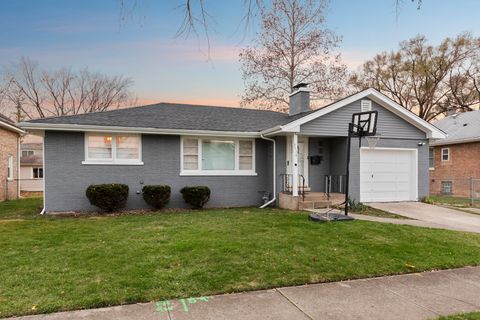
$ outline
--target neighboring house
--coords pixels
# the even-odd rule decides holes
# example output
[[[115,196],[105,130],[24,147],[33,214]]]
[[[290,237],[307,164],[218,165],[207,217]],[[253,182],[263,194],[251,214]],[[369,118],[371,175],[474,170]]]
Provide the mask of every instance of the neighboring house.
[[[20,190],[23,191],[32,192],[43,191],[43,143],[22,143],[20,149],[21,147],[20,168]]]
[[[450,195],[462,197],[470,197],[472,190],[472,178],[480,180],[480,111],[469,111],[471,112],[459,113],[448,116],[433,124],[448,134],[447,138],[437,141],[432,141],[430,149],[430,193],[434,195]]]
[[[19,165],[18,161],[19,157],[19,149],[21,136],[24,132],[6,117],[0,114],[0,201],[6,200],[17,199],[19,196],[19,186],[18,182],[19,172]]]
[[[167,184],[172,187],[171,207],[185,207],[179,190],[186,185],[208,185],[212,191],[209,207],[257,206],[262,204],[262,197],[267,190],[278,201],[279,191],[291,192],[290,197],[298,200],[299,191],[325,192],[327,177],[337,180],[345,173],[347,129],[353,113],[372,109],[378,111],[378,134],[382,136],[375,149],[369,149],[364,138],[360,150],[357,139],[353,139],[352,148],[350,185],[351,197],[360,201],[415,201],[428,194],[428,138],[445,138],[443,132],[397,104],[374,89],[367,89],[315,111],[310,110],[308,89],[300,86],[290,97],[290,114],[250,109],[186,105],[165,103],[96,113],[40,119],[22,123],[22,127],[34,133],[44,135],[45,179],[45,211],[94,210],[85,196],[85,190],[90,184],[111,183],[124,183],[130,186],[129,208],[146,207],[141,195],[142,185]]]

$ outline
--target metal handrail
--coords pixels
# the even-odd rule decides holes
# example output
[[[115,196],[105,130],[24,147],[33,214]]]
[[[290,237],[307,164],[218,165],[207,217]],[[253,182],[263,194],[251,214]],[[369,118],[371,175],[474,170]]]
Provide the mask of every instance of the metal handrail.
[[[299,174],[299,178],[303,179],[302,180],[302,190],[301,188],[302,201],[306,200],[305,199],[305,177],[303,175]]]
[[[344,175],[325,175],[325,193],[328,200],[330,197],[330,193],[344,193],[345,189],[346,183],[345,184],[346,176]]]
[[[292,192],[291,187],[292,187],[290,181],[294,179],[292,174],[280,174],[282,181],[282,192]],[[299,191],[299,193],[302,197],[302,202],[305,198],[306,180],[304,176],[300,174],[298,176],[301,181],[301,187]]]

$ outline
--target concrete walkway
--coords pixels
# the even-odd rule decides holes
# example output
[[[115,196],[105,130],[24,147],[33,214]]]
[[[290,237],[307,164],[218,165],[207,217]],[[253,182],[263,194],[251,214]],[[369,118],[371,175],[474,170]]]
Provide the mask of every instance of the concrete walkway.
[[[480,233],[480,215],[471,214],[464,212],[439,206],[427,204],[419,202],[400,202],[396,203],[368,203],[369,206],[395,214],[400,215],[428,223],[425,226],[436,228],[441,228],[459,231],[463,231]]]
[[[262,320],[273,319],[278,320],[345,319],[380,319],[384,320],[397,319],[430,319],[443,315],[480,310],[480,267],[467,267],[459,269],[386,277],[282,288],[244,293],[156,302],[97,309],[68,312],[19,318],[25,320],[83,320],[88,319],[111,320],[141,319],[174,320],[194,319],[199,320]]]

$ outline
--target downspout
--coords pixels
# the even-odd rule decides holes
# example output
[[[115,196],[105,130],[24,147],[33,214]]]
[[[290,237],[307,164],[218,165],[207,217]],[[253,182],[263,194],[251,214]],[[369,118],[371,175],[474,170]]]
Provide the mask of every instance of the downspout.
[[[273,144],[273,197],[272,199],[261,206],[260,207],[260,208],[264,208],[268,206],[276,201],[276,143],[275,139],[265,137],[263,134],[259,136],[265,140],[271,141]]]
[[[43,180],[42,182],[43,186],[43,207],[40,213],[40,215],[44,215],[46,212],[46,206],[45,202],[46,196],[45,179],[46,175],[45,160],[46,155],[45,154],[45,131],[43,131],[42,151],[42,158],[43,176]]]
[[[17,159],[16,163],[17,167],[17,197],[15,198],[19,199],[20,197],[20,186],[21,180],[20,176],[21,170],[20,166],[21,156],[21,152],[20,148],[21,144],[21,136],[19,133],[17,136]]]

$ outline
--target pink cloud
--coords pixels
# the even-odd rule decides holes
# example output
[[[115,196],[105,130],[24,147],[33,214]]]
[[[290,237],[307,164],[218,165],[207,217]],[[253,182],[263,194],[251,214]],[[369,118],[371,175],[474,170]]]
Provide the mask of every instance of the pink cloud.
[[[363,63],[372,58],[375,53],[373,52],[364,51],[352,50],[346,50],[341,52],[342,59],[343,63],[345,63],[349,69],[356,69],[360,67]]]

